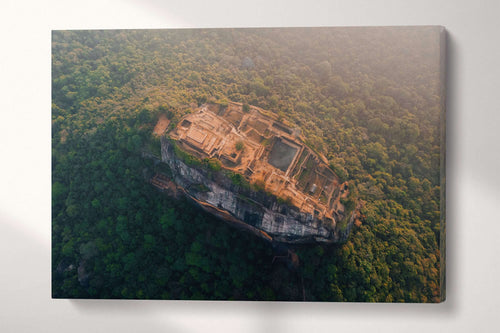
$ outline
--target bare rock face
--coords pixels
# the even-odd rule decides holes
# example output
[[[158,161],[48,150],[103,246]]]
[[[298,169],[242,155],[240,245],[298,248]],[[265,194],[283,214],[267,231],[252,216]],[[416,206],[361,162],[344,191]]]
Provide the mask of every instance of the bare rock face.
[[[225,170],[215,171],[199,166],[188,165],[175,154],[174,143],[165,137],[161,137],[161,144],[162,161],[168,165],[172,172],[172,180],[178,191],[183,193],[206,211],[237,227],[247,230],[270,241],[275,241],[287,243],[330,242],[338,242],[346,240],[357,213],[354,210],[341,230],[335,221],[304,212],[291,204],[282,202],[275,196],[250,186],[243,186],[234,182]],[[173,186],[166,184],[165,188]]]

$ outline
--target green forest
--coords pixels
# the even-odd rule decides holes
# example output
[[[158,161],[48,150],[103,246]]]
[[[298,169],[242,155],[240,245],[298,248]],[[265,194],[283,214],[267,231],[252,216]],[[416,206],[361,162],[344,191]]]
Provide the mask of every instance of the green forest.
[[[440,172],[442,91],[440,75],[440,36],[438,28],[329,28],[54,31],[52,37],[52,293],[54,298],[89,298],[385,302],[438,302],[442,299],[441,254]],[[326,156],[331,167],[363,201],[362,216],[345,243],[297,245],[291,247],[301,261],[297,269],[275,259],[275,253],[269,243],[249,233],[236,229],[204,212],[183,198],[172,198],[158,191],[148,181],[148,177],[162,167],[144,154],[159,155],[159,140],[151,134],[159,116],[165,113],[173,125],[194,106],[209,102],[222,103],[241,102],[268,110],[301,129],[310,147]]]

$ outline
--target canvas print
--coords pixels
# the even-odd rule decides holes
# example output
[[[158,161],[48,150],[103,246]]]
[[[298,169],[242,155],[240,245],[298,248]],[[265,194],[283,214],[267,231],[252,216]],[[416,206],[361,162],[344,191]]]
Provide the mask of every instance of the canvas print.
[[[52,31],[52,297],[59,298],[367,302],[442,302],[445,298],[445,176],[444,157],[445,105],[444,101],[445,35],[443,27],[275,28]]]

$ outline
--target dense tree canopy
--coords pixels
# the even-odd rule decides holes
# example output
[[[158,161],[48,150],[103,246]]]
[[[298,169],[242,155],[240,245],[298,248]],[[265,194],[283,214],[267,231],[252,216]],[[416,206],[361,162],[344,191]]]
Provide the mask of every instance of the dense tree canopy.
[[[293,300],[420,302],[439,301],[440,233],[440,124],[439,35],[433,28],[320,29],[258,29],[79,31],[55,31],[52,42],[52,121],[53,293],[54,297]],[[150,134],[159,115],[165,114],[174,126],[193,102],[198,105],[210,101],[225,103],[228,99],[272,111],[302,131],[310,147],[326,156],[333,170],[342,178],[350,181],[358,196],[364,201],[363,216],[345,244],[296,246],[292,249],[300,258],[299,269],[290,269],[283,260],[275,260],[272,247],[258,238],[232,228],[201,211],[185,200],[170,198],[155,190],[146,179],[161,166],[142,156],[143,151],[158,156],[159,142]]]

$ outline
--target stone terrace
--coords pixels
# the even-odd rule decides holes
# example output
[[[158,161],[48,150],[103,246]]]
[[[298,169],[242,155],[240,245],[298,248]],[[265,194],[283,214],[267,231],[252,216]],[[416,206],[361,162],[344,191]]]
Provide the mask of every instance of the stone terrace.
[[[335,224],[336,208],[339,207],[340,189],[341,185],[338,178],[316,153],[303,144],[299,136],[300,131],[292,129],[276,120],[269,112],[253,106],[245,113],[240,103],[230,102],[226,108],[213,104],[207,104],[181,119],[178,126],[169,133],[170,137],[178,142],[180,148],[200,158],[214,158],[219,160],[226,169],[240,173],[246,177],[249,182],[263,185],[265,190],[287,201],[302,211]]]

